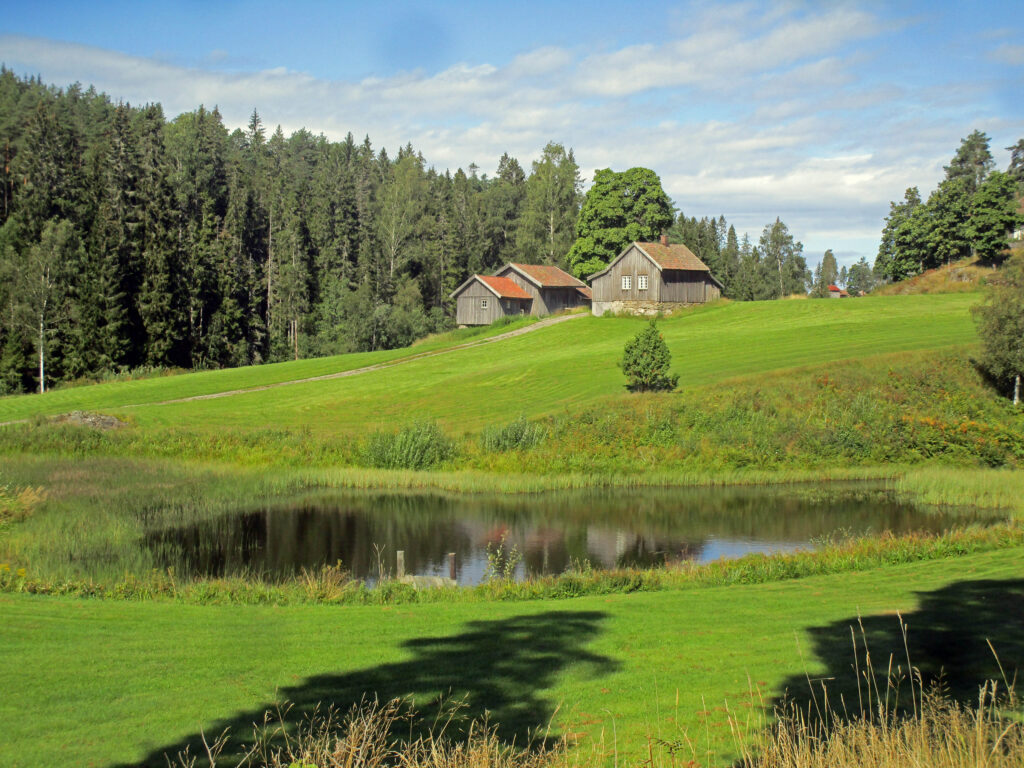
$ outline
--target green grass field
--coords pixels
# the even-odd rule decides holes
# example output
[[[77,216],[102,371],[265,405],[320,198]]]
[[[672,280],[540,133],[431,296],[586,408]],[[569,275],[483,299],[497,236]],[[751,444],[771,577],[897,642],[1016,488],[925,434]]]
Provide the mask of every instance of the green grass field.
[[[680,377],[679,393],[631,396],[616,362],[645,320],[583,317],[495,343],[468,347],[345,378],[296,384],[215,399],[168,404],[164,401],[326,375],[483,339],[509,327],[455,332],[409,349],[96,385],[0,399],[0,421],[28,419],[30,423],[0,428],[0,566],[79,576],[75,553],[107,554],[114,582],[124,576],[120,555],[154,519],[214,516],[245,500],[333,487],[437,488],[452,491],[518,492],[599,485],[806,481],[866,477],[892,477],[906,497],[934,505],[979,505],[1022,517],[1024,418],[984,384],[967,359],[976,337],[969,310],[977,294],[942,294],[821,301],[723,303],[691,310],[659,322]],[[290,699],[303,711],[322,701],[352,702],[369,690],[384,696],[413,694],[424,705],[443,692],[468,696],[468,715],[491,714],[510,739],[552,721],[555,733],[579,735],[581,756],[596,752],[608,766],[648,759],[649,737],[671,741],[687,734],[719,764],[734,754],[725,710],[759,718],[783,691],[804,695],[807,677],[845,678],[853,661],[849,627],[862,615],[876,661],[901,648],[895,611],[905,612],[914,642],[913,663],[931,675],[944,666],[946,683],[958,699],[971,700],[982,677],[996,674],[985,640],[994,642],[1008,671],[1024,666],[1024,549],[997,551],[775,582],[518,602],[487,599],[384,606],[197,604],[168,599],[150,601],[49,598],[0,591],[0,765],[17,767],[165,765],[162,755],[229,725],[243,738],[276,698]],[[458,442],[457,456],[434,472],[386,471],[360,465],[365,437],[423,419],[436,420]],[[549,437],[534,448],[498,452],[482,449],[476,433],[524,415],[541,425]],[[107,432],[35,421],[74,409],[119,414],[130,426]],[[828,684],[852,702],[857,691],[838,681]]]
[[[305,709],[321,701],[352,702],[371,689],[383,696],[414,695],[423,705],[442,692],[467,697],[469,715],[479,715],[487,708],[507,739],[553,722],[554,732],[579,734],[581,755],[597,750],[608,764],[632,762],[646,756],[648,735],[672,741],[685,733],[723,758],[732,752],[725,711],[757,717],[786,688],[799,697],[806,688],[805,676],[829,678],[833,694],[844,690],[852,706],[850,628],[862,616],[876,666],[885,668],[890,652],[904,664],[896,611],[902,612],[910,628],[912,661],[929,676],[945,666],[945,682],[956,697],[970,700],[983,676],[999,674],[985,641],[992,640],[1007,671],[1024,665],[1024,551],[1017,549],[912,565],[783,583],[550,601],[362,607],[296,606],[279,608],[111,602],[0,595],[0,717],[4,723],[0,763],[11,768],[53,766],[164,765],[162,754],[229,725],[243,737],[278,697]]]
[[[435,419],[452,432],[473,431],[520,414],[534,417],[582,407],[624,393],[624,378],[616,365],[626,341],[638,332],[645,321],[633,318],[599,318],[585,317],[508,340],[459,351],[348,378],[302,384],[219,399],[121,409],[117,406],[145,404],[347,370],[417,352],[420,348],[172,377],[57,391],[43,397],[27,396],[0,399],[0,421],[85,409],[120,413],[143,427],[184,427],[214,430],[229,428],[308,428],[315,434],[358,433],[420,419]],[[976,338],[969,310],[977,295],[940,295],[829,301],[726,303],[695,309],[663,321],[660,327],[670,347],[682,389],[765,372],[884,353],[970,343]],[[452,341],[436,340],[436,349]]]

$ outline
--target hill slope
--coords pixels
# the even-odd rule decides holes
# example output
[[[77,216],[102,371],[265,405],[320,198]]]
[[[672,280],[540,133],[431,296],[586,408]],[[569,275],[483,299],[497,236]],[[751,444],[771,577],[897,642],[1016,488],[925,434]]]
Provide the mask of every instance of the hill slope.
[[[304,428],[315,434],[357,434],[380,427],[390,428],[415,419],[438,419],[449,431],[467,432],[523,414],[534,417],[589,405],[624,392],[624,379],[617,365],[625,342],[644,326],[644,319],[586,317],[506,340],[419,359],[354,376],[245,393],[220,399],[166,404],[160,402],[188,395],[247,388],[364,366],[418,353],[420,348],[186,375],[166,379],[107,384],[59,391],[48,395],[0,399],[0,421],[66,412],[75,409],[99,410],[129,417],[141,427],[185,427],[196,430],[271,428]],[[735,377],[891,352],[935,348],[974,342],[976,337],[969,313],[974,295],[871,297],[849,301],[725,303],[692,309],[658,324],[671,350],[681,389],[710,384]],[[458,343],[457,339],[435,341],[435,349]]]

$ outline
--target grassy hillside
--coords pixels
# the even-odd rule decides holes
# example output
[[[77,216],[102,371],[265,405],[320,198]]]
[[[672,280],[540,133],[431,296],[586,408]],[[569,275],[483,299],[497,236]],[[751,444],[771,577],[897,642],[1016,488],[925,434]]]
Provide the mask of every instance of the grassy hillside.
[[[467,432],[523,414],[534,417],[586,406],[624,392],[624,380],[616,364],[626,341],[640,330],[643,319],[586,317],[493,344],[469,348],[343,379],[313,382],[217,399],[160,405],[162,401],[354,368],[416,352],[420,349],[387,352],[64,390],[47,395],[0,399],[0,421],[85,409],[118,413],[142,427],[185,427],[196,430],[303,428],[320,435],[356,434],[417,419],[435,419],[453,433]],[[741,376],[890,352],[968,343],[976,339],[968,308],[977,297],[951,295],[859,299],[848,301],[725,303],[699,308],[662,321],[660,327],[673,354],[681,390]],[[454,342],[438,339],[436,349]]]
[[[189,373],[173,372],[169,375],[56,388],[43,394],[0,397],[0,422],[38,415],[53,415],[78,410],[104,410],[132,404],[147,403],[278,384],[284,382],[333,374],[391,362],[477,342],[531,325],[536,318],[524,318],[511,323],[482,328],[468,328],[426,338],[411,347],[367,353],[357,353],[305,360]]]
[[[879,287],[872,294],[876,296],[915,295],[926,294],[967,293],[978,291],[993,268],[989,266],[985,266],[973,259],[967,259],[926,271],[919,275],[894,283]]]

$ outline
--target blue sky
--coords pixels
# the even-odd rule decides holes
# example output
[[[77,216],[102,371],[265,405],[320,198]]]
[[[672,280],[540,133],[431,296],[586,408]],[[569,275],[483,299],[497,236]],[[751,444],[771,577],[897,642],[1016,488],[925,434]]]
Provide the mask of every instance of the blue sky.
[[[351,131],[391,150],[410,141],[438,169],[475,164],[490,173],[507,150],[526,167],[550,139],[573,147],[586,180],[596,168],[650,167],[660,174],[667,192],[687,215],[723,215],[752,237],[777,216],[787,223],[813,265],[831,247],[847,265],[862,254],[872,261],[888,204],[912,185],[933,189],[961,138],[977,127],[990,135],[998,167],[1006,168],[1008,146],[1024,136],[1024,50],[1017,3],[780,2],[776,3],[594,2],[455,3],[389,2],[92,2],[11,3],[0,19],[0,61],[21,74],[38,74],[58,86],[80,81],[133,104],[159,100],[169,117],[203,104],[219,106],[229,126],[241,126],[256,107],[266,123],[290,131],[303,127],[336,139]]]

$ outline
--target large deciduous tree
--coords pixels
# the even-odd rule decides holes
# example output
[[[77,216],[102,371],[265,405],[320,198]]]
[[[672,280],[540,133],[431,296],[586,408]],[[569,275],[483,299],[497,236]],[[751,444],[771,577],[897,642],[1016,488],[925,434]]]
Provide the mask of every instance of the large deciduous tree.
[[[620,173],[605,169],[596,172],[593,185],[586,195],[576,228],[576,240],[569,252],[568,261],[572,272],[578,277],[586,277],[606,267],[631,241],[653,241],[672,225],[674,220],[672,203],[662,188],[660,179],[654,171],[644,168],[633,168]]]
[[[1014,405],[1020,405],[1021,379],[1024,374],[1024,302],[1020,301],[1024,293],[1024,255],[1018,254],[1008,259],[1004,267],[989,279],[986,291],[986,300],[973,309],[983,349],[981,362],[1000,387],[1012,388]]]

